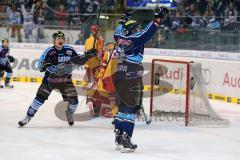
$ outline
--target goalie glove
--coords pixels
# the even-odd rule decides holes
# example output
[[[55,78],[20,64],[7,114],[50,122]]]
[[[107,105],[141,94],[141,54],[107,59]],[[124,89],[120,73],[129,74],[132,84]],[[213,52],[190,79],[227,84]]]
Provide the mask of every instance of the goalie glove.
[[[169,16],[169,10],[165,7],[160,7],[155,9],[154,17],[156,18],[160,18],[162,20],[166,20]]]

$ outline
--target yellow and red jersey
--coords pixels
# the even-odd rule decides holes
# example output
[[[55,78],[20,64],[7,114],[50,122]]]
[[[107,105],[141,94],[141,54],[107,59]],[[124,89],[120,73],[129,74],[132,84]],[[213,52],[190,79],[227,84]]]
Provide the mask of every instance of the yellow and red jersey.
[[[103,52],[104,41],[102,37],[100,35],[100,37],[96,39],[95,48],[98,52],[98,56],[96,57],[94,57],[89,60],[88,61],[84,66],[84,67],[89,68],[93,68],[98,67],[101,63],[103,56],[102,54]],[[93,48],[94,42],[94,36],[91,34],[89,38],[86,40],[85,45],[85,52]]]

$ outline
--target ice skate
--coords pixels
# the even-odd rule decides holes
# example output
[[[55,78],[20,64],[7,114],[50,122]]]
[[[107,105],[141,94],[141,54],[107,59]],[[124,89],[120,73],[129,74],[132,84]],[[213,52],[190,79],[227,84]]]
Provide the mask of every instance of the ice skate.
[[[14,86],[10,83],[5,83],[5,87],[8,88],[14,88]]]
[[[3,88],[4,87],[1,83],[0,86],[0,88]]]
[[[0,78],[0,88],[3,88],[4,86],[2,82],[2,78]]]
[[[120,135],[120,130],[116,129],[114,130],[115,134],[115,138],[116,150],[118,150],[118,151],[122,149],[122,135]]]
[[[123,148],[121,150],[122,153],[125,153],[134,152],[137,147],[137,145],[132,143],[131,141],[131,137],[129,137],[127,133],[124,132],[122,136],[122,142]]]
[[[31,119],[32,118],[28,116],[27,115],[24,119],[18,122],[19,126],[23,127],[24,126],[27,124],[28,124]]]

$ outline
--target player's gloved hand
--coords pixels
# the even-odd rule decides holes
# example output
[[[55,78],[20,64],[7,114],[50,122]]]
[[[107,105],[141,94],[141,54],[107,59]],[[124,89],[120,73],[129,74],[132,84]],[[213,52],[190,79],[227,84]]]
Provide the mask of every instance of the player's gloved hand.
[[[40,68],[40,72],[42,72],[46,71],[47,68],[53,65],[52,64],[50,61],[44,61],[40,63],[42,63],[42,68]]]
[[[124,24],[129,20],[131,19],[131,14],[128,12],[126,12],[126,13],[122,15],[119,21],[120,24]]]
[[[91,49],[86,52],[85,51],[86,58],[90,59],[91,58],[97,56],[97,52],[99,52],[97,50],[93,48],[94,49]]]
[[[52,65],[48,64],[50,65],[44,70],[47,70],[51,73],[56,72],[56,66],[51,64]]]
[[[155,11],[154,16],[156,19],[159,18],[162,20],[164,20],[168,18],[169,16],[169,10],[165,7],[158,7],[160,8],[156,8]]]
[[[15,60],[13,56],[8,56],[9,61],[10,61],[12,64]]]

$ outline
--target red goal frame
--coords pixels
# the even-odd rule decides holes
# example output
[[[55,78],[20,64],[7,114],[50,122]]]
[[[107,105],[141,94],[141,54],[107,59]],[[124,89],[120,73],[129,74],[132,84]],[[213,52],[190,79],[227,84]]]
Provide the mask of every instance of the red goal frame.
[[[155,70],[154,66],[155,62],[163,62],[172,63],[185,64],[187,66],[186,75],[186,98],[185,115],[185,126],[188,126],[190,121],[189,103],[189,99],[190,85],[190,62],[174,60],[158,59],[152,59],[151,74],[151,85],[150,102],[150,115],[152,118],[153,108],[153,91],[154,87],[153,89],[154,83],[154,68]]]

